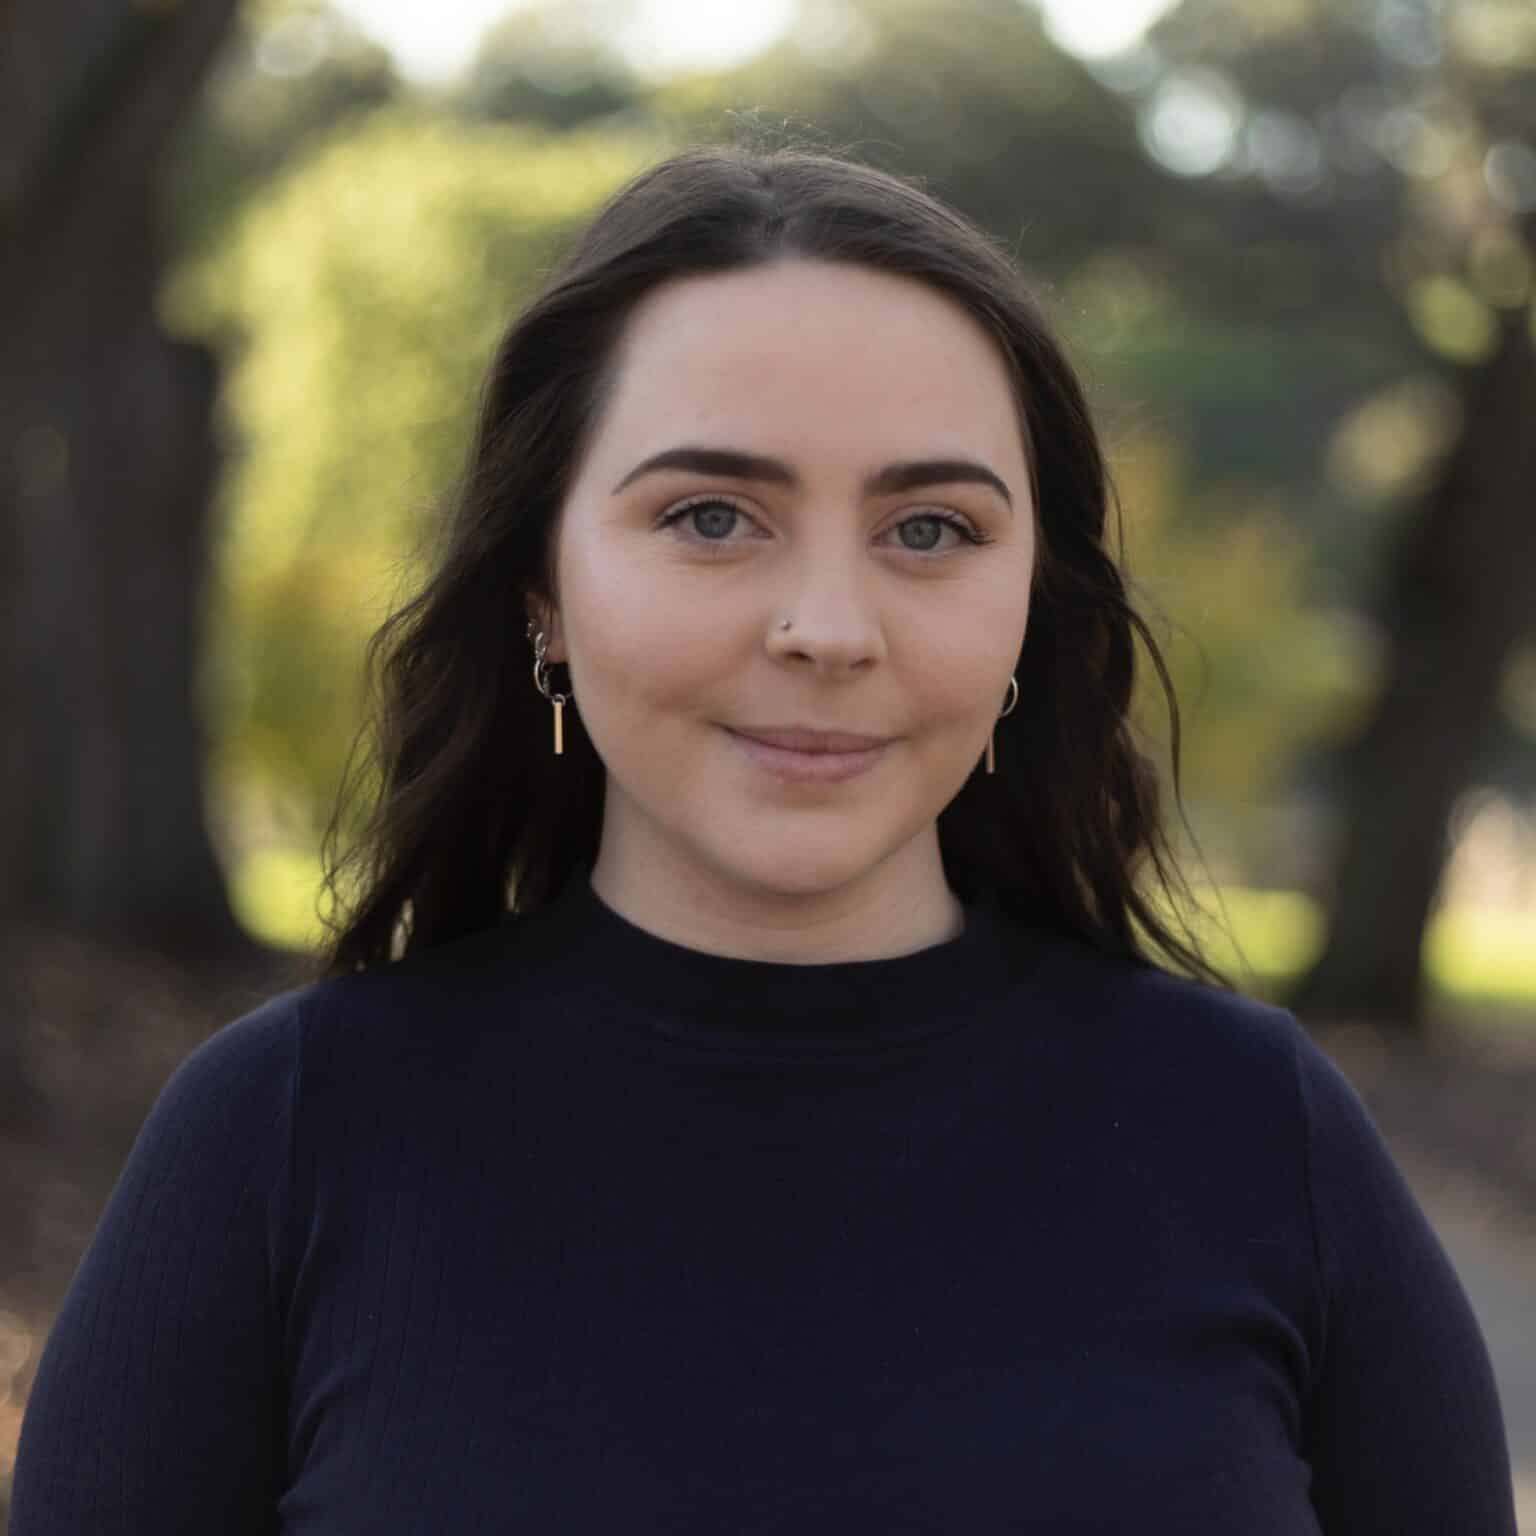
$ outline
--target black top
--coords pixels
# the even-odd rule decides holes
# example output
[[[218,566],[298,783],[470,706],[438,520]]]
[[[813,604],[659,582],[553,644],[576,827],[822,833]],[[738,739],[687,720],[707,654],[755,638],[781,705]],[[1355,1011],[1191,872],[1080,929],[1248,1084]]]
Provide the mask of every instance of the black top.
[[[956,939],[897,959],[799,966],[709,955],[656,937],[611,911],[579,877],[553,907],[381,969],[288,991],[220,1030],[178,1068],[150,1113],[50,1334],[22,1426],[12,1536],[197,1532],[732,1536],[1022,1532],[1274,1536],[1514,1536],[1510,1465],[1489,1356],[1460,1283],[1356,1094],[1289,1014],[1021,927],[978,905]]]

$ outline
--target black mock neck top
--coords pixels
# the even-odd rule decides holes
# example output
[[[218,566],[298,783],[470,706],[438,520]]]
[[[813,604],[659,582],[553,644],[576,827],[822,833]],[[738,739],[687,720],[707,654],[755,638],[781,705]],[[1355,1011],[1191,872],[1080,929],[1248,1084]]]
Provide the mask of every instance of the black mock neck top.
[[[554,942],[571,941],[573,950],[604,957],[594,984],[645,1030],[697,1050],[737,1050],[756,1057],[818,1061],[881,1054],[897,1047],[916,1048],[964,1025],[978,999],[999,995],[1023,958],[1031,935],[1000,930],[1001,919],[990,903],[967,907],[964,931],[952,939],[896,958],[809,964],[751,960],[705,952],[664,939],[619,914],[596,894],[587,877],[570,881],[545,922]]]
[[[1510,1465],[1488,1353],[1460,1283],[1357,1095],[1288,1013],[1103,955],[975,904],[957,938],[896,958],[799,966],[708,954],[662,939],[605,906],[582,874],[547,908],[383,968],[287,991],[218,1031],[177,1069],[150,1113],[49,1335],[22,1426],[12,1536],[182,1532],[738,1536],[1044,1533],[1233,1536],[1514,1536]]]

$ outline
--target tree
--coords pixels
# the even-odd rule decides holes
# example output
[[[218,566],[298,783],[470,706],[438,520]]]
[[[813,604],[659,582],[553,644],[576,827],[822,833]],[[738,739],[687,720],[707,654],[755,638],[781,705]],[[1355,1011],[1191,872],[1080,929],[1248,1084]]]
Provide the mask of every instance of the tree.
[[[1347,818],[1330,927],[1321,956],[1291,1001],[1303,1012],[1354,1016],[1398,1025],[1419,1021],[1424,1006],[1420,948],[1451,844],[1452,814],[1459,796],[1485,771],[1499,720],[1501,682],[1519,642],[1533,633],[1533,595],[1536,589],[1536,357],[1526,314],[1501,315],[1495,355],[1468,380],[1465,427],[1452,457],[1397,544],[1389,585],[1390,661],[1384,688],[1354,749]]]
[[[1536,417],[1536,261],[1536,12],[1493,0],[1408,0],[1344,6],[1328,17],[1278,26],[1238,0],[1189,0],[1158,35],[1186,61],[1219,62],[1248,99],[1250,124],[1270,112],[1271,164],[1304,158],[1297,146],[1353,135],[1355,155],[1392,194],[1393,218],[1366,251],[1386,302],[1460,396],[1461,435],[1398,530],[1373,607],[1384,634],[1386,662],[1380,693],[1341,761],[1342,829],[1324,949],[1290,1000],[1305,1015],[1351,1015],[1409,1031],[1422,1026],[1425,998],[1422,947],[1451,845],[1453,813],[1462,794],[1495,771],[1493,747],[1502,733],[1501,684],[1521,642],[1536,634],[1536,452],[1530,428]],[[1315,168],[1289,195],[1302,209],[1325,183]],[[1330,72],[1350,52],[1358,62],[1340,78]],[[1338,253],[1346,282],[1359,264]]]
[[[557,129],[567,129],[645,110],[646,84],[634,74],[613,40],[635,17],[630,0],[562,0],[558,5],[544,4],[513,9],[483,35],[468,70],[448,96],[453,110],[470,118],[520,121]]]
[[[160,322],[161,287],[170,258],[214,241],[248,192],[300,136],[359,101],[377,100],[393,86],[381,54],[346,36],[331,69],[290,80],[270,35],[335,24],[306,9],[266,4],[234,37],[237,2],[51,4],[22,0],[0,18],[0,137],[11,149],[0,253],[0,526],[1,697],[8,726],[0,762],[0,909],[7,917],[136,942],[216,970],[257,957],[230,910],[203,803],[204,741],[197,688],[212,496],[219,468],[213,420],[218,383],[217,353],[200,339],[167,335]],[[202,94],[213,70],[227,65],[233,41],[245,54],[266,45],[273,68],[237,70],[214,100]],[[194,112],[200,124],[190,149],[177,135]]]
[[[191,693],[208,496],[216,468],[210,422],[217,372],[209,349],[164,336],[154,310],[162,265],[159,174],[170,144],[234,18],[235,0],[185,5],[17,1],[0,18],[0,139],[10,148],[0,263],[0,515],[5,745],[0,776],[0,911],[7,917],[109,932],[196,956],[243,949],[202,819],[200,742]]]

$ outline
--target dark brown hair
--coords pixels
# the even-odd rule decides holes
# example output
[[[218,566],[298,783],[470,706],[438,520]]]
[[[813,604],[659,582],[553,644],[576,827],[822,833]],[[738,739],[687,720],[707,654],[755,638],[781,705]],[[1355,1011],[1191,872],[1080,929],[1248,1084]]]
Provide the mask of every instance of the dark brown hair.
[[[1013,380],[1039,520],[1032,609],[1017,669],[1019,704],[996,729],[996,774],[974,773],[937,820],[945,877],[962,902],[990,894],[1011,915],[1079,937],[1106,952],[1174,967],[1222,985],[1178,913],[1191,902],[1164,835],[1156,764],[1136,743],[1129,718],[1139,636],[1153,663],[1170,711],[1174,793],[1178,794],[1179,713],[1166,666],[1105,544],[1111,486],[1079,381],[1011,259],[988,235],[915,182],[834,153],[721,146],[692,149],[641,172],[604,205],[507,330],[489,367],[476,432],[423,588],[385,621],[368,645],[372,808],[344,857],[335,848],[352,778],[349,770],[323,843],[326,888],[345,915],[318,957],[319,975],[342,975],[453,939],[548,902],[573,871],[597,858],[606,771],[571,709],[563,757],[551,753],[549,704],[533,687],[526,601],[550,597],[551,533],[570,479],[599,416],[619,336],[636,302],[661,282],[794,257],[858,264],[920,281],[960,302],[997,341]],[[337,876],[353,871],[354,900],[343,900]]]

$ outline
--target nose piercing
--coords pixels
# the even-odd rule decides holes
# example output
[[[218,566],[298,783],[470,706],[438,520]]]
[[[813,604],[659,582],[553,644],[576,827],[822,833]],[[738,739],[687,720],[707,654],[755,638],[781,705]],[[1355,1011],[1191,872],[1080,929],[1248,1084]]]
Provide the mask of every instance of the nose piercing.
[[[792,621],[789,619],[785,619],[780,623],[779,627],[781,631],[788,631],[791,627]]]

